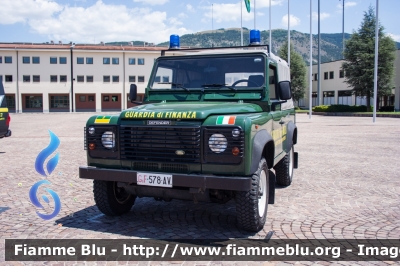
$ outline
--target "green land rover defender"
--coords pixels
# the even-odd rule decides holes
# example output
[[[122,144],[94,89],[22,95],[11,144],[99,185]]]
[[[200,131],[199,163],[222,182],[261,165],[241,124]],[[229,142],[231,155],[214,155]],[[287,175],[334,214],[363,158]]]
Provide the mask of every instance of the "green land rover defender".
[[[289,66],[285,61],[268,52],[268,46],[256,45],[255,46],[199,49],[170,49],[162,52],[160,57],[155,61],[143,101],[138,106],[125,110],[114,116],[92,116],[87,122],[85,129],[85,146],[88,166],[80,166],[79,171],[80,178],[94,180],[94,199],[101,213],[112,216],[129,212],[137,197],[148,197],[168,201],[175,199],[224,203],[235,199],[238,225],[247,231],[259,231],[265,224],[268,204],[274,204],[275,184],[287,186],[292,183],[293,169],[297,167],[298,157],[293,148],[297,141],[297,128],[295,122],[295,113],[291,95]],[[136,85],[132,84],[130,90],[130,100],[135,101],[137,92]]]

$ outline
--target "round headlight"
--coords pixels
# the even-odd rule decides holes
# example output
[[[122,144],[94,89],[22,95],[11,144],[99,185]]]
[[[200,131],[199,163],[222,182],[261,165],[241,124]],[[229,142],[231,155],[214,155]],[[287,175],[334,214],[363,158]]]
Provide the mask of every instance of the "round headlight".
[[[102,134],[101,141],[104,147],[110,149],[114,148],[115,144],[115,136],[113,132],[111,131],[107,131]]]
[[[228,143],[226,138],[224,135],[220,134],[213,134],[209,139],[209,143],[208,141],[209,147],[213,152],[218,153],[224,152],[227,147]]]
[[[89,134],[93,135],[95,132],[95,128],[93,127],[89,127],[88,132]]]
[[[232,130],[232,135],[235,139],[236,138],[240,136],[240,130],[236,128]]]

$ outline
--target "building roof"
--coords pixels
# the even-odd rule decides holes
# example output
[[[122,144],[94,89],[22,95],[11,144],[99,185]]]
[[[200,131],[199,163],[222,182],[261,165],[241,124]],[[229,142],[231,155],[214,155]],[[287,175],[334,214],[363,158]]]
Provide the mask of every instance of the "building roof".
[[[116,50],[139,51],[156,51],[167,50],[168,47],[144,46],[135,46],[101,45],[79,44],[75,44],[74,50],[107,50],[112,51]],[[0,49],[45,49],[68,50],[71,48],[71,44],[47,44],[17,43],[0,43]]]

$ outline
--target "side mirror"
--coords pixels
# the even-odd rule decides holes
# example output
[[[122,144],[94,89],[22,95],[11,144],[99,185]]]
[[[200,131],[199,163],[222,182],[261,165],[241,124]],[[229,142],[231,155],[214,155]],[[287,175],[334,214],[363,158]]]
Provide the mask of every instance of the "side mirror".
[[[137,97],[137,86],[135,84],[131,84],[130,86],[130,90],[129,95],[130,101],[131,103],[135,103],[135,101]]]
[[[278,87],[280,100],[288,100],[292,98],[291,84],[290,81],[281,81],[278,83]]]

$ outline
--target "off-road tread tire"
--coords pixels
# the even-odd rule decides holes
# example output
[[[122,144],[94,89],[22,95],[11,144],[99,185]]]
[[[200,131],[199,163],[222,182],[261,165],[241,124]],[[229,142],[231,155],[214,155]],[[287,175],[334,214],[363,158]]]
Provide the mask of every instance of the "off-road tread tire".
[[[248,191],[240,191],[236,192],[235,198],[236,202],[236,207],[237,219],[239,227],[247,231],[257,232],[263,228],[266,221],[266,216],[268,209],[268,194],[267,198],[265,210],[263,217],[259,217],[258,208],[259,181],[262,169],[264,168],[266,175],[266,187],[267,185],[266,193],[270,194],[269,193],[269,173],[267,165],[265,158],[262,158],[259,163],[258,170],[252,175],[251,189]]]
[[[113,189],[113,182],[109,181],[95,180],[93,182],[93,187],[94,199],[97,206],[100,211],[104,214],[108,216],[117,216],[121,215],[130,211],[135,202],[136,196],[131,195],[128,201],[122,204],[117,201],[114,194]]]
[[[292,175],[291,177],[289,173],[290,165],[290,153],[292,153],[293,145],[290,150],[277,164],[274,168],[275,169],[276,177],[277,184],[283,186],[290,186],[292,182],[293,178],[294,171],[292,169]],[[294,159],[293,157],[292,160]]]

